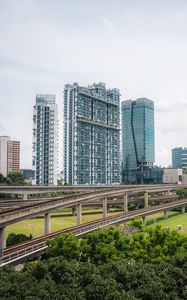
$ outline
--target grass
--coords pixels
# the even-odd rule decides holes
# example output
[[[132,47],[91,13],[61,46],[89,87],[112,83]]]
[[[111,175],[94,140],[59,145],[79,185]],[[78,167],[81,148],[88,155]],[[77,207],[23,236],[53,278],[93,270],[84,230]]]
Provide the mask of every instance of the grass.
[[[159,213],[151,215],[147,217],[147,225],[154,226],[154,224],[160,224],[164,227],[169,227],[173,229],[177,230],[179,224],[182,225],[183,233],[187,234],[187,213],[181,214],[180,212],[168,211],[168,219],[164,220],[163,213]],[[31,234],[36,237],[43,235],[44,229],[44,219],[42,215],[40,217],[29,219],[7,226],[6,233],[7,235],[12,232],[17,233],[22,233],[27,235]],[[51,231],[57,231],[69,227],[76,226],[76,220],[77,220],[76,216],[72,216],[72,213],[70,209],[68,209],[61,211],[57,211],[52,214],[51,221]],[[102,208],[92,208],[84,208],[82,219],[83,223],[93,221],[97,219],[102,218]],[[110,216],[119,213],[119,210],[111,209],[107,216]]]
[[[187,213],[182,214],[180,213],[176,213],[171,216],[169,216],[169,218],[165,220],[163,219],[156,222],[156,224],[160,224],[164,227],[169,227],[171,229],[176,230],[178,229],[178,225],[181,225],[183,230],[181,232],[187,235]]]
[[[7,236],[9,235],[8,234],[13,232],[18,234],[19,233],[25,234],[28,235],[32,234],[34,238],[43,235],[44,231],[44,220],[43,216],[35,218],[29,219],[7,226],[6,231]],[[51,220],[51,231],[57,231],[66,228],[74,226],[76,226],[77,217],[75,216],[70,215],[70,211],[65,210],[67,211],[63,212],[57,212],[52,215]],[[83,224],[84,223],[92,221],[103,217],[101,208],[99,209],[84,210],[82,217]],[[119,211],[117,211],[111,210],[111,212],[107,214],[109,215],[107,216],[112,215],[119,213]],[[56,217],[55,214],[59,213],[61,216]]]

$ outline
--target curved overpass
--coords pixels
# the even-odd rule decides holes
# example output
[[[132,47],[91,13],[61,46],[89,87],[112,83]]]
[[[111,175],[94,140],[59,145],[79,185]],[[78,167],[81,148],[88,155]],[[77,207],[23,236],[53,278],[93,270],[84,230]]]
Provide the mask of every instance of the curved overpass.
[[[4,227],[4,226],[18,222],[26,218],[32,217],[38,215],[54,210],[54,209],[71,207],[78,204],[83,204],[89,201],[94,201],[105,198],[110,197],[114,197],[121,196],[127,194],[131,194],[143,192],[149,193],[148,192],[154,193],[171,190],[176,190],[182,187],[187,187],[187,186],[172,185],[168,186],[162,185],[158,185],[156,186],[137,186],[129,188],[118,188],[101,190],[77,195],[62,197],[58,197],[54,199],[52,198],[42,202],[29,204],[22,207],[16,208],[11,208],[5,211],[0,212],[0,228]]]
[[[144,217],[158,212],[170,210],[170,209],[180,207],[185,207],[187,204],[187,199],[182,199],[184,200],[176,201],[171,203],[167,203],[128,212],[129,213],[120,213],[114,216],[103,218],[77,226],[55,232],[29,241],[15,246],[10,247],[5,249],[3,257],[1,258],[1,262],[0,267],[9,264],[17,264],[24,261],[28,260],[29,257],[36,257],[40,255],[46,251],[47,247],[46,240],[53,239],[60,234],[67,233],[74,233],[77,237],[81,237],[88,233],[93,231],[99,228],[104,228],[108,226],[122,223],[130,220],[137,216]]]

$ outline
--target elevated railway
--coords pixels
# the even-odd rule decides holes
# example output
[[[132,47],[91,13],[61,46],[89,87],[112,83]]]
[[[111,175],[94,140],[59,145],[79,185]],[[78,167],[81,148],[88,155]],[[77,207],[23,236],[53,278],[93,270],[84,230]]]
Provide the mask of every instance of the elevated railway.
[[[158,186],[137,186],[129,188],[112,188],[114,189],[109,188],[96,191],[86,192],[76,195],[67,196],[51,198],[44,201],[41,201],[25,204],[23,206],[6,208],[6,211],[0,211],[0,228],[1,228],[7,225],[15,223],[24,219],[48,212],[60,208],[64,208],[71,207],[75,205],[83,204],[89,201],[93,202],[104,198],[111,197],[117,197],[122,196],[125,194],[133,194],[143,192],[145,192],[145,197],[148,197],[148,192],[154,193],[171,190],[175,190],[181,187],[177,185],[167,186],[160,185]]]
[[[172,202],[144,208],[124,213],[120,213],[116,215],[103,218],[88,223],[54,232],[46,235],[26,242],[18,245],[7,248],[4,250],[0,266],[4,266],[8,264],[17,264],[27,260],[30,258],[36,257],[40,255],[45,252],[47,248],[46,241],[50,239],[54,239],[57,236],[64,233],[74,233],[77,237],[81,237],[88,233],[93,231],[99,228],[104,228],[108,226],[122,223],[130,220],[137,216],[145,218],[147,216],[158,212],[170,210],[179,207],[185,208],[187,204],[187,199],[182,199],[184,200],[179,200]],[[184,212],[184,208],[182,211]]]

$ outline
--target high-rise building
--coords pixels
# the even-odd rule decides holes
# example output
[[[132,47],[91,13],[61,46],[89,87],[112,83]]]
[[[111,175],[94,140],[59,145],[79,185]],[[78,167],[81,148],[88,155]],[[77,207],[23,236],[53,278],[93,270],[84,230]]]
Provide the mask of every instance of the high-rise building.
[[[13,172],[19,172],[20,168],[20,142],[11,140],[9,136],[1,136],[0,139],[0,172],[3,176],[7,176],[8,173]]]
[[[173,148],[172,151],[172,167],[174,168],[178,168],[187,169],[187,148],[177,147],[178,148]]]
[[[20,170],[20,142],[18,141],[8,141],[8,173],[13,172],[19,172]]]
[[[43,94],[37,94],[36,97],[36,103],[34,107],[33,118],[33,165],[34,177],[33,184],[40,185],[57,185],[57,167],[58,159],[57,161],[58,151],[58,108],[55,102],[55,95]]]
[[[118,89],[111,89],[107,90],[104,83],[93,84],[87,87],[79,86],[77,82],[72,85],[68,84],[65,85],[64,94],[64,177],[65,183],[74,185],[81,184],[116,184],[120,183],[120,93]]]
[[[135,101],[127,100],[122,102],[122,162],[123,182],[128,183],[141,183],[148,180],[149,169],[152,167],[155,160],[155,149],[154,126],[154,102],[146,98],[140,98]]]

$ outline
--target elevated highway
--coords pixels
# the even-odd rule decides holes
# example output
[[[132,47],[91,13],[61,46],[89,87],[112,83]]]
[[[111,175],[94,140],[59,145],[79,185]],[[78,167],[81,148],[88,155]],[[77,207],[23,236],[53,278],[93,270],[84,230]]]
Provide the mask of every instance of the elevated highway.
[[[116,215],[107,217],[101,219],[77,226],[55,232],[46,235],[15,246],[10,247],[5,249],[2,257],[0,267],[4,266],[8,264],[17,264],[26,261],[30,258],[39,256],[47,250],[46,240],[53,239],[60,234],[67,233],[74,233],[77,237],[81,237],[88,233],[93,231],[99,228],[104,228],[113,225],[119,224],[130,220],[138,216],[143,217],[144,221],[146,220],[146,216],[162,211],[166,212],[174,208],[181,207],[183,213],[187,204],[187,199],[183,199],[169,203],[162,204],[154,206],[128,212],[120,213]]]
[[[132,195],[142,193],[144,194],[144,206],[147,207],[149,199],[148,197],[148,193],[154,193],[171,191],[175,191],[182,187],[186,189],[187,185],[139,185],[131,187],[133,186],[127,188],[123,186],[113,187],[107,187],[100,189],[86,190],[79,194],[53,198],[48,199],[45,201],[38,201],[31,203],[18,207],[10,207],[0,211],[0,248],[6,248],[6,226],[20,221],[25,219],[39,215],[44,214],[44,234],[48,234],[50,231],[50,213],[51,211],[59,208],[76,207],[77,213],[77,225],[80,225],[82,222],[82,205],[89,201],[94,202],[102,199],[103,211],[103,217],[107,217],[107,198],[124,196],[124,212],[128,212],[128,195]],[[40,189],[44,189],[43,187]]]
[[[89,186],[87,185],[85,186],[0,186],[0,194],[8,194],[21,195],[25,196],[26,199],[28,195],[33,195],[50,193],[71,192],[82,192],[89,191],[87,192],[96,191],[109,189],[113,190],[126,189],[130,189],[142,187],[147,188],[145,187],[152,188],[159,186],[157,185],[94,185]],[[164,185],[158,185],[160,186],[170,188],[176,187],[177,185],[170,184]],[[182,185],[179,186],[182,187]]]
[[[45,213],[54,210],[54,209],[71,207],[77,205],[83,204],[89,201],[93,202],[101,199],[105,199],[108,197],[116,197],[138,193],[143,192],[144,194],[144,201],[148,202],[148,193],[154,193],[166,191],[171,190],[176,190],[181,187],[177,185],[169,186],[171,187],[161,185],[163,186],[141,186],[133,188],[107,189],[100,191],[101,190],[88,193],[84,193],[77,195],[68,196],[51,198],[45,201],[34,202],[17,208],[11,207],[6,210],[0,212],[0,228],[1,228],[7,225],[15,223],[24,219]],[[149,205],[146,202],[145,206]]]

